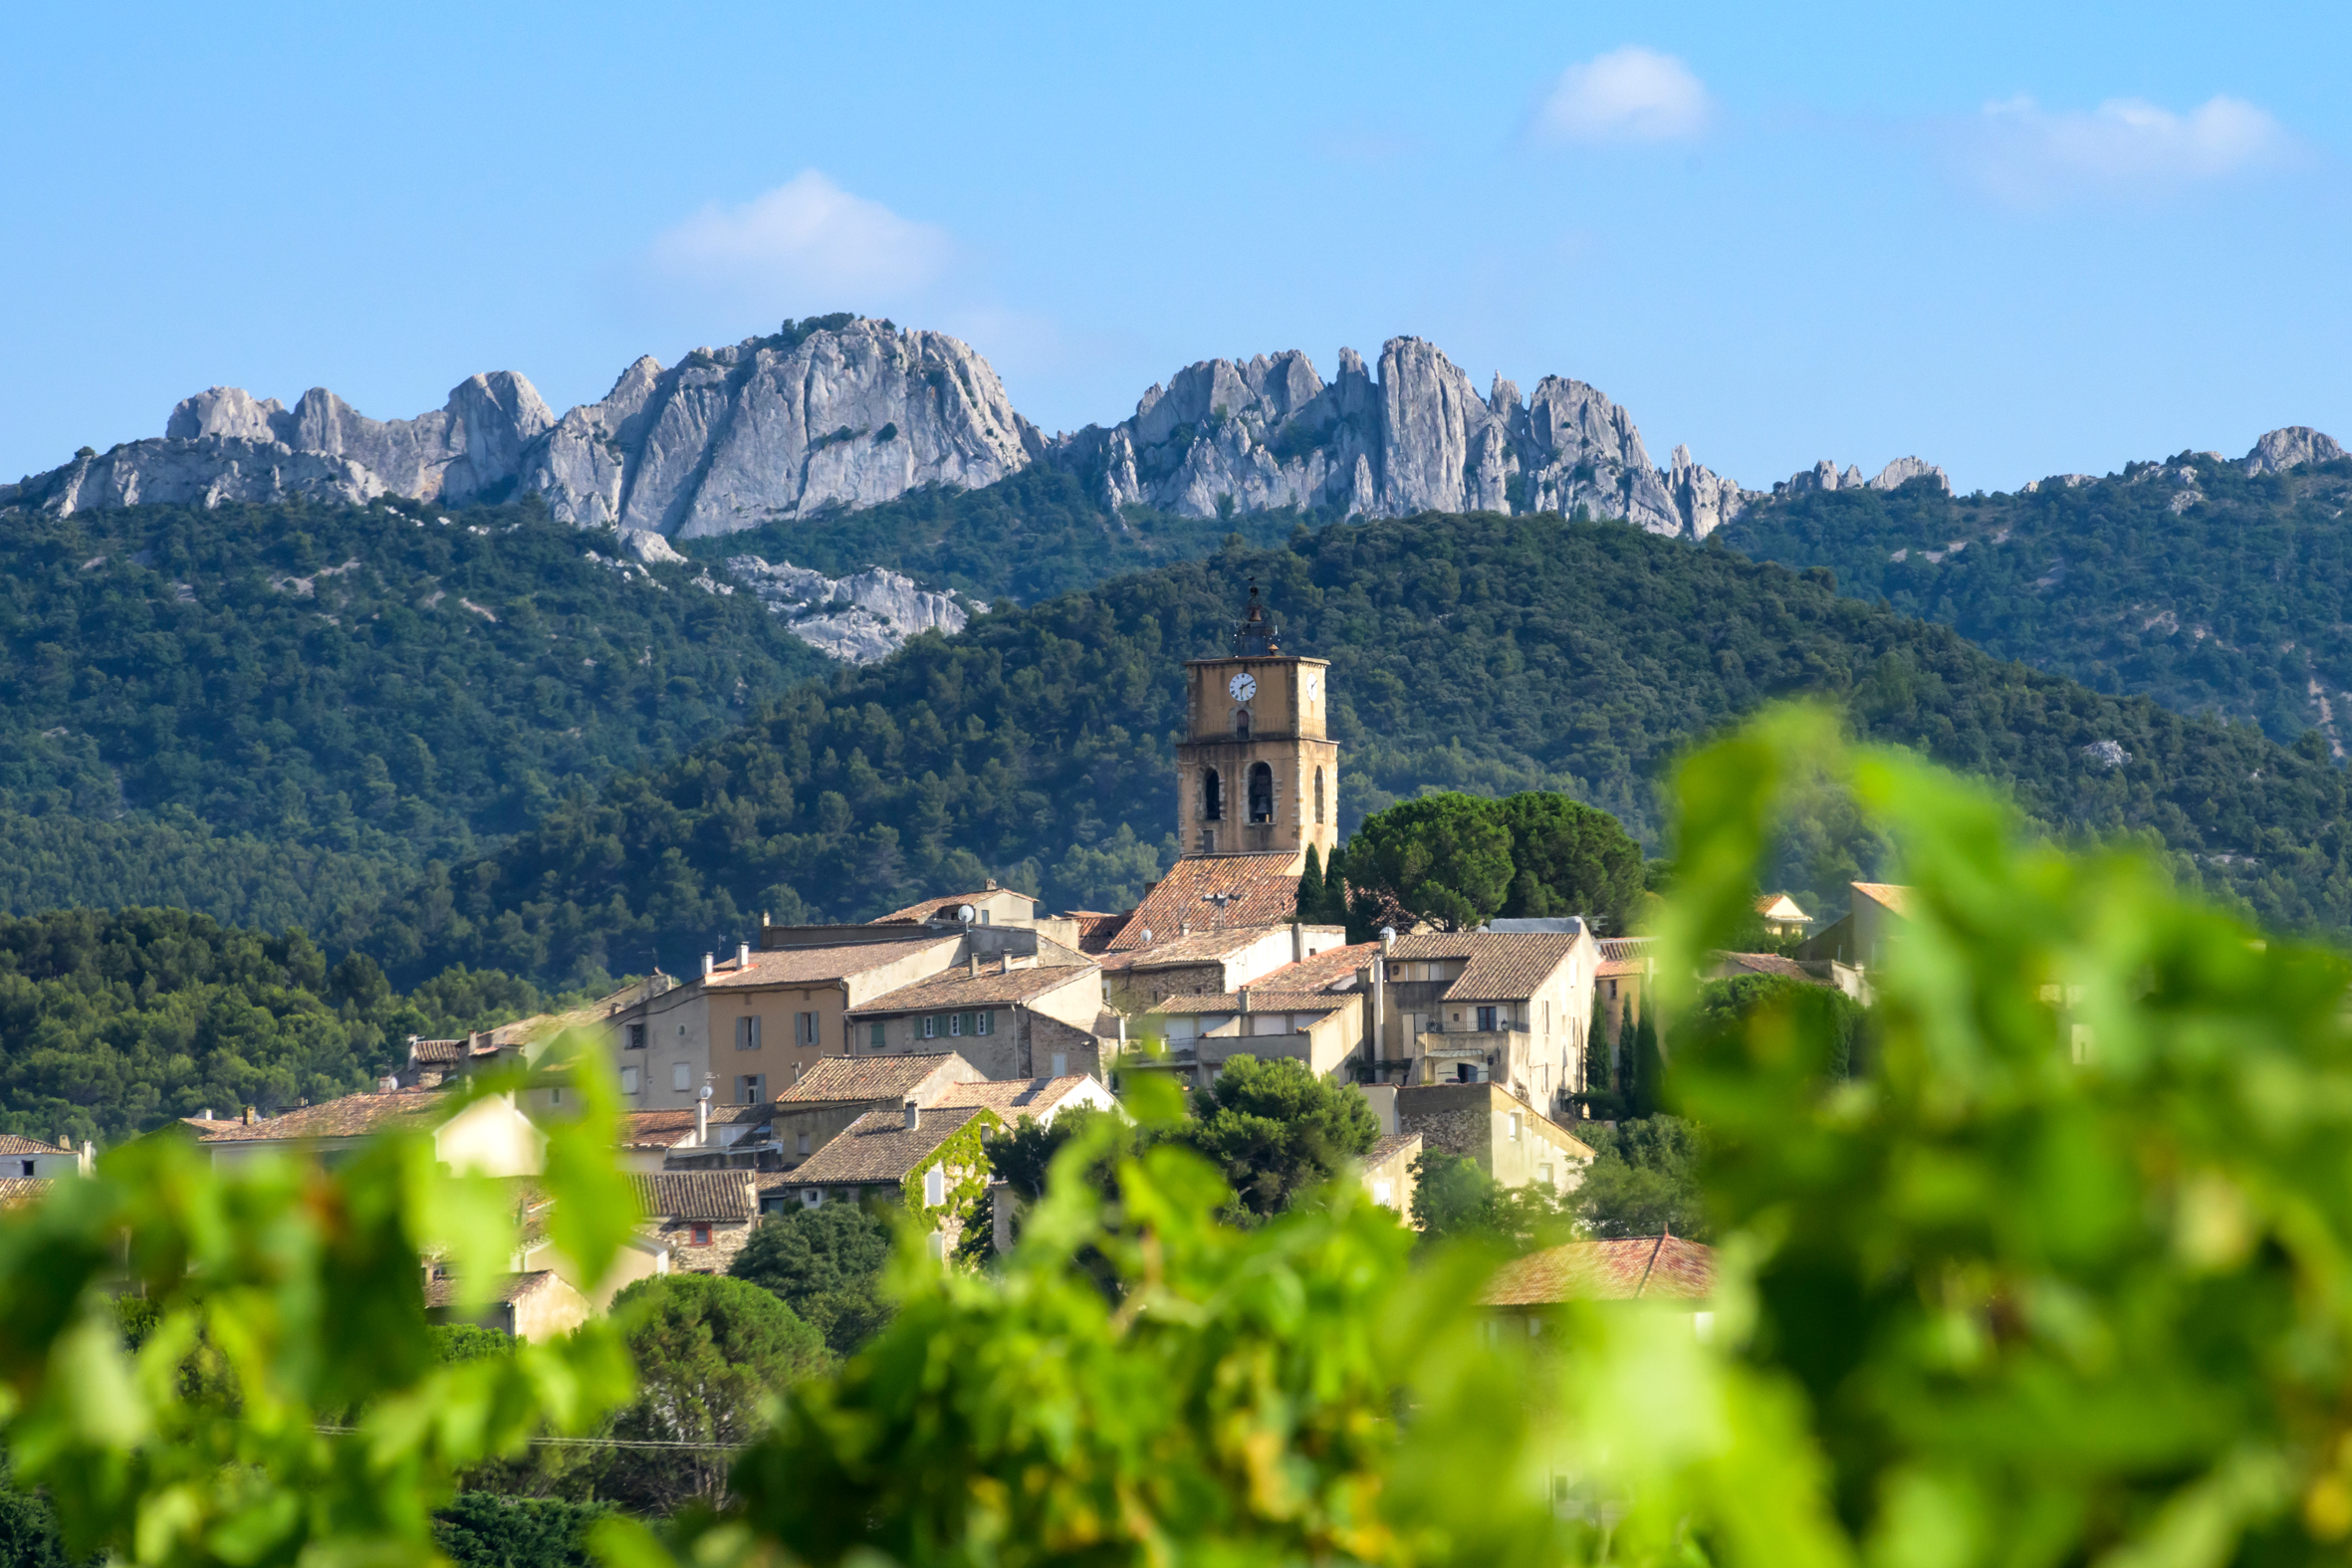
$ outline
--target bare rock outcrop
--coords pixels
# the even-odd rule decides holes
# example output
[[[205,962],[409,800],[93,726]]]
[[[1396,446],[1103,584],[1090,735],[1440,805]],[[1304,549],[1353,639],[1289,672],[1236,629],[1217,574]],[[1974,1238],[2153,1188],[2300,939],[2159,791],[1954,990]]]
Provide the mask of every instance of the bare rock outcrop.
[[[1866,479],[1857,465],[1849,464],[1842,472],[1828,459],[1819,460],[1811,469],[1801,471],[1772,487],[1774,495],[1793,495],[1813,492],[1868,489],[1889,491],[1917,478],[1930,477],[1947,496],[1953,492],[1949,477],[1940,466],[1930,464],[1914,455],[1894,459],[1876,475]]]
[[[934,628],[948,634],[964,629],[970,613],[988,608],[955,595],[925,589],[901,573],[878,567],[837,578],[787,561],[773,562],[749,554],[729,558],[727,570],[750,587],[772,612],[788,616],[791,632],[831,657],[858,664],[874,663],[900,648],[908,638]]]
[[[2346,450],[2331,437],[2311,427],[2291,426],[2269,431],[2261,436],[2242,462],[2247,474],[2279,473],[2303,464],[2332,462],[2346,456]]]

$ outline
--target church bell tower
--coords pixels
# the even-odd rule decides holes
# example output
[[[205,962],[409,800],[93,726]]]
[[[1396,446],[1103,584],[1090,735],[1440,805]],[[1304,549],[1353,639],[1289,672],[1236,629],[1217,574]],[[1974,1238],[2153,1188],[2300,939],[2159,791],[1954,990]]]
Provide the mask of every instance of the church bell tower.
[[[1326,864],[1337,840],[1338,746],[1327,737],[1327,661],[1284,653],[1253,581],[1247,608],[1233,631],[1230,656],[1187,661],[1188,734],[1177,748],[1179,839],[1187,856],[1286,852],[1300,863],[1307,846],[1315,845]]]

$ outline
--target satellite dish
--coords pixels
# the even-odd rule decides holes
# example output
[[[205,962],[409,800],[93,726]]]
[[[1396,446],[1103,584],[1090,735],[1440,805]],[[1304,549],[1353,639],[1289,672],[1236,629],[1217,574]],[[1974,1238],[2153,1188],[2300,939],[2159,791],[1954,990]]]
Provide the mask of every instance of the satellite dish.
[[[700,1087],[698,1098],[707,1102],[713,1098],[713,1089],[711,1084],[707,1082]]]
[[[974,922],[977,917],[977,912],[974,906],[967,904],[958,906],[957,917],[961,923],[968,925]]]

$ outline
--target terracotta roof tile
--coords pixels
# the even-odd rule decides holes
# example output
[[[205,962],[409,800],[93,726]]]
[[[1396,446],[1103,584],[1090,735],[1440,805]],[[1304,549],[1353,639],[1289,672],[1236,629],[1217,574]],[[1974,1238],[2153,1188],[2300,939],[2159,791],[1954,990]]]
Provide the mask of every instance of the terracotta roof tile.
[[[402,1090],[391,1093],[362,1093],[326,1101],[247,1124],[237,1120],[203,1135],[201,1141],[208,1143],[300,1140],[356,1137],[397,1125],[419,1124],[429,1119],[445,1100],[440,1090]]]
[[[885,1100],[899,1101],[945,1065],[959,1067],[957,1075],[979,1080],[983,1075],[955,1052],[931,1054],[862,1057],[832,1056],[822,1058],[797,1083],[777,1096],[777,1103],[788,1108],[816,1103],[834,1103]]]
[[[1308,992],[1282,993],[1265,990],[1260,984],[1250,987],[1251,1011],[1255,1013],[1295,1012],[1301,1011],[1332,1012],[1347,1006],[1347,998],[1326,993]],[[1241,1007],[1239,994],[1219,995],[1179,995],[1166,998],[1149,1009],[1150,1013],[1189,1015],[1225,1012],[1239,1013]]]
[[[991,1124],[1002,1125],[1002,1119],[986,1107],[925,1109],[917,1129],[906,1129],[899,1109],[864,1113],[791,1173],[797,1186],[862,1184],[901,1181],[946,1140],[974,1118],[986,1118]]]
[[[936,1009],[948,1010],[990,1004],[1003,1005],[1027,1003],[1097,972],[1092,965],[1019,967],[1007,973],[985,968],[976,978],[965,969],[951,970],[875,998],[845,1012],[851,1017]]]
[[[1093,1081],[1083,1074],[1027,1079],[986,1080],[953,1086],[940,1096],[936,1109],[947,1110],[984,1106],[995,1112],[1009,1124],[1025,1114],[1038,1116],[1052,1110]]]
[[[1647,961],[1638,959],[1604,960],[1595,967],[1596,978],[1617,978],[1646,975],[1650,966]]]
[[[1655,939],[1647,937],[1596,938],[1596,945],[1604,962],[1625,962],[1653,957]]]
[[[1668,1235],[1566,1243],[1513,1261],[1500,1270],[1479,1300],[1489,1306],[1553,1304],[1573,1299],[1609,1300],[1640,1299],[1706,1300],[1713,1292],[1715,1265],[1712,1247]]]
[[[1180,859],[1143,900],[1108,949],[1114,953],[1145,946],[1142,933],[1149,929],[1156,944],[1176,939],[1188,923],[1193,934],[1239,928],[1261,928],[1289,923],[1294,916],[1299,857],[1295,851],[1191,857]]]
[[[504,1274],[498,1277],[491,1298],[495,1303],[511,1304],[545,1288],[558,1277],[552,1270],[538,1270],[529,1272]],[[455,1280],[447,1275],[437,1272],[425,1284],[425,1305],[429,1308],[445,1308],[453,1304],[456,1298]]]
[[[1064,916],[1076,923],[1078,951],[1088,954],[1099,954],[1107,950],[1134,912],[1113,913],[1094,911],[1070,911]]]
[[[1390,956],[1394,960],[1467,960],[1465,969],[1442,996],[1446,1001],[1489,1001],[1524,1000],[1531,996],[1570,956],[1582,937],[1552,934],[1472,932],[1399,937]]]
[[[41,1155],[54,1156],[73,1153],[70,1149],[62,1148],[57,1144],[10,1134],[0,1134],[0,1155],[17,1156]]]
[[[969,892],[930,898],[878,917],[868,924],[883,924],[921,921],[932,918],[954,920],[957,907],[992,896],[1008,894],[1030,900],[1034,906],[1038,901],[1036,896],[1016,889],[994,886]]]
[[[1270,990],[1285,992],[1320,992],[1335,988],[1344,990],[1356,987],[1358,973],[1365,970],[1380,957],[1380,945],[1377,941],[1332,948],[1275,970],[1253,982],[1253,991],[1262,986]]]
[[[1419,1154],[1424,1142],[1424,1136],[1420,1131],[1383,1135],[1362,1158],[1366,1167],[1374,1167],[1384,1164],[1404,1153]]]
[[[1781,955],[1762,953],[1727,953],[1716,955],[1721,962],[1736,969],[1750,973],[1778,976],[1811,984],[1828,985],[1826,981],[1814,976],[1796,961]]]
[[[748,968],[731,961],[716,968],[703,983],[710,990],[805,984],[837,980],[906,959],[929,948],[951,946],[962,939],[949,933],[929,943],[900,940],[829,947],[752,951]]]
[[[756,1204],[751,1196],[750,1171],[691,1171],[629,1174],[627,1178],[635,1192],[640,1209],[650,1220],[743,1221],[756,1215]]]
[[[1231,928],[1154,941],[1150,945],[1111,950],[1100,956],[1099,964],[1105,974],[1216,963],[1239,954],[1273,930],[1285,929],[1275,926]]]
[[[1855,893],[1876,903],[1896,914],[1908,918],[1911,914],[1910,902],[1913,890],[1907,885],[1854,882],[1849,885]]]
[[[1808,919],[1802,908],[1786,892],[1764,894],[1758,896],[1754,904],[1755,912],[1760,915],[1772,916],[1775,909],[1785,905],[1785,911],[1773,918],[1800,920]]]
[[[0,1177],[0,1211],[16,1210],[38,1202],[47,1195],[53,1184],[53,1179],[38,1177]]]

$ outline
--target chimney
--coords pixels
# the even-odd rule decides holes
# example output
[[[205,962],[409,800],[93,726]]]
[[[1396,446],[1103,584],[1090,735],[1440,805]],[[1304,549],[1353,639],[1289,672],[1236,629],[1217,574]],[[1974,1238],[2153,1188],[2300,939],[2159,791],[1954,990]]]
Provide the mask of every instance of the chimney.
[[[748,970],[751,952],[751,946],[747,943],[740,943],[738,947],[737,967],[739,971]]]
[[[1190,920],[1186,920],[1180,921],[1179,932],[1179,937],[1189,937],[1190,931]]]
[[[1010,1182],[1000,1179],[992,1179],[989,1185],[993,1225],[993,1242],[995,1251],[1001,1254],[1010,1251],[1013,1245],[1013,1199]]]
[[[1250,1014],[1252,1010],[1250,989],[1243,986],[1238,993],[1240,1012],[1245,1015]]]
[[[1302,922],[1294,920],[1290,924],[1293,941],[1293,962],[1301,962],[1308,956],[1305,950]]]
[[[703,1093],[695,1102],[695,1144],[697,1148],[708,1147],[708,1117],[709,1111],[708,1084]]]
[[[251,1105],[246,1105],[242,1113],[242,1125],[250,1126],[254,1124],[256,1119],[255,1108]]]
[[[920,1129],[921,1109],[918,1101],[910,1098],[903,1103],[904,1130],[915,1131]]]
[[[968,978],[975,979],[979,978],[981,971],[981,959],[979,953],[975,952],[968,956]]]
[[[715,969],[715,955],[707,952],[702,956],[701,976],[706,980],[712,975]]]
[[[72,1152],[73,1146],[70,1136],[62,1134],[56,1140],[58,1149],[65,1152]]]
[[[377,1080],[377,1093],[382,1094],[390,1094],[396,1092],[399,1087],[398,1077],[391,1075],[382,1075]]]
[[[214,1120],[214,1112],[212,1107],[205,1107],[200,1110],[198,1114],[201,1119],[209,1121]]]

